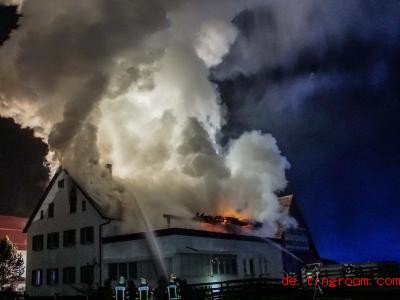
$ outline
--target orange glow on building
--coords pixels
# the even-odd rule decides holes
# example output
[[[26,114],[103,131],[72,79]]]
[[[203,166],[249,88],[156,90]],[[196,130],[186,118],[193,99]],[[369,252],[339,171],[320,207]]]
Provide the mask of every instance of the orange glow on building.
[[[2,239],[7,236],[16,246],[18,250],[27,250],[27,239],[26,235],[22,231],[28,219],[19,217],[3,215],[0,215],[0,238]]]

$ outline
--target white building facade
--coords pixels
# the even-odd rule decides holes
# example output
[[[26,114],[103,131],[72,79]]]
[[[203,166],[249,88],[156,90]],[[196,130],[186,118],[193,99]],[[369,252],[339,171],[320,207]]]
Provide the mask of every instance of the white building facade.
[[[155,232],[164,267],[153,261],[154,254],[149,247],[144,234],[138,233],[115,235],[113,228],[118,227],[119,221],[104,214],[97,204],[68,174],[65,170],[59,170],[53,178],[24,229],[28,236],[27,273],[27,293],[32,296],[75,295],[84,293],[91,286],[98,286],[106,279],[117,280],[121,275],[128,279],[136,280],[140,277],[146,277],[151,284],[155,285],[159,277],[172,273],[190,283],[215,282],[233,279],[264,277],[279,278],[283,275],[281,251],[267,240],[257,237],[179,228],[160,229]]]
[[[250,236],[240,236],[231,234],[179,228],[171,228],[155,231],[160,251],[163,257],[164,271],[152,260],[155,255],[150,251],[144,234],[132,234],[107,237],[103,237],[103,247],[104,251],[103,262],[104,273],[108,278],[115,280],[121,276],[132,279],[142,276],[146,278],[154,285],[162,274],[174,274],[190,283],[201,283],[216,282],[234,279],[267,277],[272,278],[279,278],[283,275],[281,250],[271,245],[266,239]]]
[[[24,230],[27,234],[27,277],[26,292],[32,296],[69,295],[79,294],[81,290],[87,288],[88,284],[95,282],[99,283],[101,274],[100,261],[101,250],[100,246],[100,232],[102,224],[110,222],[110,219],[104,216],[96,205],[87,195],[72,179],[65,170],[59,170],[50,183],[38,205],[31,216]]]

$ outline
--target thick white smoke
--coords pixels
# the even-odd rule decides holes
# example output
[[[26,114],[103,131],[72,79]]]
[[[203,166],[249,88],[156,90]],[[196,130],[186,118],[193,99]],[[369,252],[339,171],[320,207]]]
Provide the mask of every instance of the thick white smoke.
[[[9,5],[16,6],[19,11],[21,10],[23,4],[23,0],[0,0],[0,4],[2,5],[9,6]]]
[[[49,146],[53,165],[61,164],[104,206],[111,210],[123,205],[126,220],[134,219],[135,205],[132,199],[136,198],[155,227],[163,226],[162,213],[190,216],[199,211],[214,214],[230,211],[267,223],[267,232],[272,233],[278,220],[286,224],[286,216],[281,215],[275,192],[286,187],[285,170],[290,165],[281,154],[273,137],[259,132],[246,133],[223,148],[219,143],[219,134],[227,116],[215,85],[208,80],[209,67],[217,65],[227,53],[236,36],[236,30],[230,22],[239,12],[257,2],[219,1],[192,1],[130,0],[112,1],[105,0],[75,1],[36,0],[23,2],[21,28],[16,31],[0,50],[0,116],[10,117],[23,126],[31,127]],[[113,178],[109,176],[104,167],[107,162],[113,164]]]

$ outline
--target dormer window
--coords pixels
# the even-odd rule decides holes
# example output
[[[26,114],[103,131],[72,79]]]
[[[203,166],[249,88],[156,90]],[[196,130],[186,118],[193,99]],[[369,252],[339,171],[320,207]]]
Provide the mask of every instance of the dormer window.
[[[40,220],[42,220],[44,216],[43,210],[41,210],[40,213]]]
[[[62,179],[58,181],[58,188],[64,188],[64,179]]]
[[[70,190],[69,193],[69,197],[70,213],[75,213],[77,209],[77,194],[76,187],[77,186],[73,185]]]

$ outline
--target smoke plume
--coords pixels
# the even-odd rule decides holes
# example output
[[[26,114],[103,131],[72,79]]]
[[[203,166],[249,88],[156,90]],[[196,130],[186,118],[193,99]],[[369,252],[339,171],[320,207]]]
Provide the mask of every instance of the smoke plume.
[[[113,1],[104,0],[74,1],[34,0],[21,3],[22,20],[19,28],[0,50],[0,116],[10,117],[23,126],[33,128],[36,135],[49,145],[48,161],[53,168],[61,165],[93,195],[101,205],[114,212],[123,205],[126,220],[135,220],[135,198],[155,227],[162,226],[161,214],[168,213],[189,217],[198,211],[215,214],[230,211],[266,223],[264,233],[273,234],[277,221],[287,223],[287,217],[281,214],[275,193],[286,186],[285,171],[290,165],[281,154],[273,136],[256,131],[247,132],[225,145],[221,145],[221,128],[229,117],[219,95],[216,85],[209,81],[209,68],[217,66],[228,53],[237,36],[237,30],[231,22],[240,12],[258,5],[257,1],[163,1],[159,0]],[[113,164],[113,176],[109,175],[104,166],[108,163]]]

